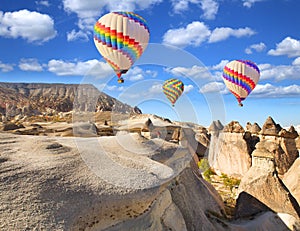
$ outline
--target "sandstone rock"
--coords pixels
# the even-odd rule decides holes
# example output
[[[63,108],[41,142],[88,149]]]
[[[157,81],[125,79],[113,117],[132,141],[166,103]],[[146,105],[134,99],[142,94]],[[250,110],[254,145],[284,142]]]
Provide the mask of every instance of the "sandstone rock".
[[[243,133],[245,132],[244,128],[240,125],[238,121],[233,121],[231,122],[224,127],[223,132],[239,133]]]
[[[167,167],[165,165],[149,159],[142,155],[138,155],[123,148],[122,151],[118,149],[116,137],[102,138],[82,138],[72,139],[59,137],[53,138],[37,136],[26,137],[7,134],[0,134],[1,139],[0,148],[2,150],[0,164],[2,170],[0,176],[4,184],[0,184],[0,230],[20,230],[26,228],[33,231],[36,227],[47,230],[147,230],[151,231],[172,229],[176,231],[189,230],[221,230],[216,228],[218,224],[207,216],[208,211],[222,218],[224,209],[221,201],[215,190],[195,174],[189,165],[183,167],[174,178],[158,187],[136,189],[130,187],[120,187],[114,182],[107,182],[105,175],[98,175],[88,167],[81,154],[91,155],[91,163],[98,169],[108,168],[107,176],[111,177],[115,174],[116,179],[120,178],[135,170],[137,174],[129,175],[133,179],[137,180],[139,186],[146,185],[156,177],[163,177],[163,175],[154,175]],[[101,150],[95,146],[90,145],[95,141],[96,144],[103,143],[116,158],[121,157],[124,162],[120,162],[119,169],[101,162],[99,166],[96,158],[101,157]],[[56,155],[55,151],[62,149],[67,146],[70,150],[62,155]],[[165,145],[165,155],[174,156],[173,148],[168,150]],[[182,153],[174,158],[179,164],[183,162]],[[142,176],[149,167],[152,179]],[[137,146],[130,146],[139,150],[144,144],[137,139]],[[135,183],[126,178],[128,184]],[[175,173],[178,165],[173,165]],[[145,149],[145,154],[149,153],[149,149]],[[155,152],[161,153],[156,147]],[[116,143],[106,143],[105,140]],[[78,151],[78,147],[82,148],[80,153]],[[113,165],[117,162],[110,160]],[[150,168],[154,164],[156,168]]]
[[[251,216],[265,210],[275,211],[277,213],[287,213],[293,216],[297,219],[299,219],[300,213],[300,207],[295,199],[286,188],[282,182],[278,177],[275,170],[275,159],[273,154],[260,142],[257,149],[252,154],[252,166],[242,179],[238,190],[239,196],[237,203],[235,217],[244,217]],[[253,201],[257,201],[256,202],[252,204]]]
[[[256,149],[252,156],[258,154],[256,153],[260,153],[263,155],[269,153],[268,155],[273,157],[275,162],[276,170],[278,174],[282,175],[286,172],[287,172],[290,167],[298,157],[299,156],[298,151],[296,148],[296,144],[294,139],[284,138],[277,138],[271,139],[271,137],[262,140],[256,145]]]
[[[0,83],[0,98],[6,103],[0,106],[0,113],[6,115],[9,119],[18,115],[26,116],[24,115],[31,116],[43,114],[49,116],[57,115],[61,112],[70,112],[74,108],[78,111],[88,111],[92,112],[105,111],[110,111],[126,113],[136,113],[140,114],[141,110],[137,107],[133,108],[131,106],[122,103],[116,99],[98,91],[98,89],[92,85],[88,84],[53,84],[31,83]]]
[[[260,130],[261,132],[261,127],[255,122],[256,123],[252,124],[249,122],[247,122],[246,129],[246,130],[252,134],[259,134]]]
[[[293,126],[291,126],[288,130],[288,131],[285,129],[281,129],[280,133],[279,131],[279,136],[286,138],[296,139],[298,137],[298,133],[297,132]]]
[[[300,137],[298,137],[295,139],[296,147],[299,151],[300,149]]]
[[[249,169],[251,165],[251,159],[247,142],[244,138],[244,133],[237,133],[221,132],[218,136],[212,134],[210,144],[208,158],[210,166],[215,170],[218,175],[224,173],[228,175],[240,178],[244,176],[244,175]]]
[[[197,141],[195,137],[196,137],[196,134],[194,130],[190,128],[185,128],[183,126],[180,130],[180,134],[179,139],[180,143],[183,147],[187,147],[189,149],[190,153],[194,153],[199,157],[204,157],[205,153],[206,153],[207,147],[206,147]],[[196,157],[195,161],[198,162],[198,160]]]
[[[3,130],[4,131],[8,131],[15,130],[20,128],[20,126],[14,123],[6,123],[5,125],[4,123]]]
[[[265,122],[263,126],[261,132],[260,130],[260,134],[265,135],[277,136],[281,130],[282,128],[278,123],[277,125],[270,115]]]
[[[222,124],[218,119],[217,121],[213,121],[211,125],[208,127],[208,131],[211,133],[212,132],[218,132],[222,130],[223,130],[224,126]]]
[[[296,160],[290,168],[284,175],[283,180],[284,183],[295,198],[297,201],[299,205],[300,203],[300,163],[300,158],[297,158]]]
[[[98,132],[99,131],[97,127],[94,123],[88,122],[83,122],[81,123],[75,123],[73,126],[73,132],[74,136],[83,137],[92,137],[97,136]]]

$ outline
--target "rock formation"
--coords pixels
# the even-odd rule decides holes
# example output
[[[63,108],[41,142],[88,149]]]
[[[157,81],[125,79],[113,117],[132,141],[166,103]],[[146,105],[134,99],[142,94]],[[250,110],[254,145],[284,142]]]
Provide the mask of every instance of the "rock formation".
[[[260,130],[260,134],[265,135],[274,136],[278,136],[278,135],[282,128],[279,124],[276,124],[272,117],[269,116],[265,122],[263,126],[261,132]]]
[[[283,181],[291,193],[295,198],[297,201],[299,205],[300,203],[300,158],[297,158],[296,160],[290,168],[285,174],[283,178]]]
[[[249,122],[247,122],[246,129],[246,131],[250,132],[252,134],[256,134],[258,135],[261,130],[261,128],[256,122],[253,124],[252,124]]]
[[[224,126],[222,124],[218,119],[217,121],[213,121],[209,127],[208,128],[208,132],[211,133],[217,133],[221,131],[222,129],[223,131]]]
[[[136,107],[133,108],[99,91],[93,85],[85,84],[53,84],[31,83],[0,83],[0,96],[1,100],[0,107],[0,113],[10,119],[18,115],[26,116],[39,115],[47,115],[51,116],[60,112],[69,112],[73,110],[80,111],[88,111],[92,112],[107,111],[114,111],[124,113],[141,113],[140,109]]]
[[[215,170],[217,174],[224,173],[228,175],[233,176],[240,178],[247,172],[251,165],[251,158],[247,141],[244,138],[244,130],[240,124],[234,121],[224,127],[223,131],[219,133],[213,132],[211,134],[211,138],[208,158],[210,166]]]
[[[223,129],[223,132],[238,133],[243,133],[245,132],[244,128],[240,125],[238,121],[231,121],[230,123],[226,125]]]
[[[261,212],[269,210],[278,213],[286,213],[291,215],[297,219],[299,219],[300,213],[300,209],[299,205],[295,199],[290,193],[277,175],[275,168],[275,156],[273,152],[269,151],[267,147],[274,144],[266,144],[271,142],[269,141],[264,141],[256,144],[256,149],[252,154],[252,166],[242,179],[238,190],[239,196],[237,200],[237,204],[235,216],[238,217],[248,217]]]

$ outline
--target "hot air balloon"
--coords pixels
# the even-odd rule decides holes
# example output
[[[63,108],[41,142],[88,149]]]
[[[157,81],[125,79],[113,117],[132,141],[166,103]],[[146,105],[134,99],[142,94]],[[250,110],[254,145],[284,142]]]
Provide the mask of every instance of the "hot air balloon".
[[[179,97],[180,97],[184,90],[184,85],[182,81],[177,79],[173,79],[173,78],[165,81],[162,88],[164,93],[168,99],[172,104],[173,107],[175,103]]]
[[[140,16],[132,12],[111,12],[101,17],[94,26],[94,42],[96,47],[99,52],[116,73],[118,77],[118,82],[121,83],[125,81],[120,76],[128,71],[128,70],[142,54],[148,45],[149,37],[149,29],[145,20]]]
[[[260,77],[260,71],[256,64],[254,62],[247,60],[234,60],[225,65],[224,69],[223,70],[223,79],[226,86],[229,90],[237,99],[240,106],[243,106],[242,101],[245,100],[255,87]]]

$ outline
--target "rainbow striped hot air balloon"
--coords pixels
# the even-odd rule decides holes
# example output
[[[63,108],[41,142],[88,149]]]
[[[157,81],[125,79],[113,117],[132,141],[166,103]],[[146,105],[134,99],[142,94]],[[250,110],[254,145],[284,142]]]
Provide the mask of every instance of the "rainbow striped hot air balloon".
[[[260,71],[256,64],[254,62],[247,60],[235,60],[230,62],[224,67],[223,72],[223,79],[225,84],[231,93],[236,97],[238,101],[240,106],[243,106],[242,101],[246,99],[246,98],[252,91],[255,87],[260,77]]]
[[[173,107],[175,103],[179,97],[180,97],[184,90],[184,85],[182,81],[177,79],[170,79],[165,81],[162,88],[164,93],[168,99],[172,104]]]
[[[96,23],[94,27],[94,43],[99,52],[107,62],[114,70],[119,78],[118,82],[123,82],[121,75],[127,72],[128,70],[142,54],[148,45],[149,37],[149,29],[144,19],[140,16],[132,12],[111,12],[101,17]]]

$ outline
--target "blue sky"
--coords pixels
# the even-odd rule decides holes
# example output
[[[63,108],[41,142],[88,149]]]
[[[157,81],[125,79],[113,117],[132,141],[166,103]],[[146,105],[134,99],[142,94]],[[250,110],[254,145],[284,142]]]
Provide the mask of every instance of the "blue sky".
[[[0,81],[9,82],[87,83],[91,83],[110,95],[134,106],[139,106],[143,112],[160,115],[174,120],[189,121],[208,126],[212,120],[220,119],[224,124],[237,119],[244,127],[247,122],[257,122],[261,125],[270,114],[277,122],[284,126],[300,124],[300,13],[300,1],[296,0],[147,0],[140,1],[126,0],[113,1],[109,0],[96,1],[92,0],[34,0],[1,0],[0,11]],[[121,85],[117,83],[114,73],[102,58],[93,43],[93,26],[97,19],[106,13],[119,10],[126,11],[133,11],[146,19],[150,29],[150,39],[148,47],[142,56],[125,76],[125,83]],[[248,59],[253,61],[260,67],[261,77],[256,88],[244,102],[244,107],[240,109],[235,99],[226,89],[222,80],[222,70],[225,64],[233,59]],[[185,92],[172,108],[161,90],[162,81],[174,77],[180,79],[185,83]]]

